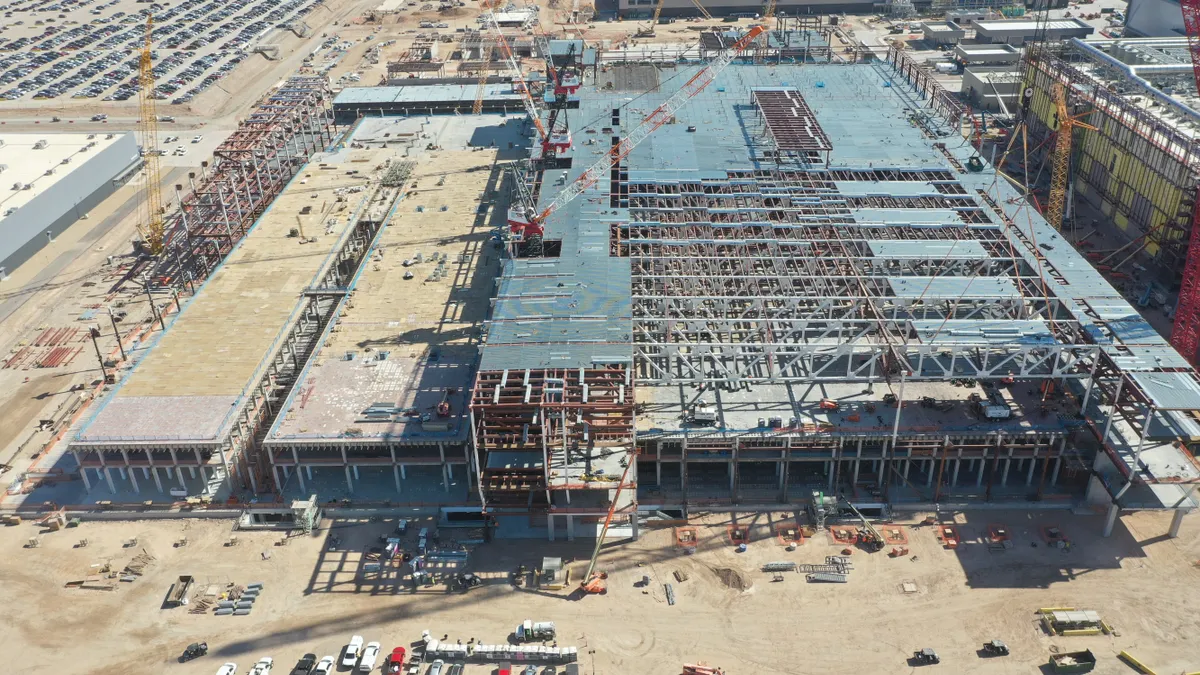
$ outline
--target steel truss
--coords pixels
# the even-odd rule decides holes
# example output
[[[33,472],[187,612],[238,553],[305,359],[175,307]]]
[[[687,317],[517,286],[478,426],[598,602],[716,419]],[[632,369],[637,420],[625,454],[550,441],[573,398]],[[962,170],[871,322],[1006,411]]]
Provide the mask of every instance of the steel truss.
[[[189,173],[189,191],[186,196],[181,185],[176,185],[176,209],[166,222],[165,248],[152,275],[156,284],[163,286],[199,281],[207,277],[250,229],[252,225],[312,154],[327,146],[332,140],[333,121],[330,92],[324,77],[292,77],[265,98],[215,151],[212,164],[203,163],[200,179]]]
[[[947,175],[928,176],[919,171],[900,178],[938,180],[940,186],[924,197],[851,197],[839,193],[828,171],[731,173],[726,181],[628,183],[629,222],[612,224],[612,253],[630,258],[636,373],[640,381],[664,383],[743,383],[799,380],[874,381],[903,372],[912,379],[1081,378],[1079,363],[1096,352],[1066,305],[1047,293],[1041,272],[1016,248],[1025,244],[988,219],[988,212]],[[950,322],[1040,322],[1048,333],[1038,340],[1000,340],[928,331],[928,322]],[[941,208],[958,214],[957,222],[928,224],[856,223],[850,206],[880,209]],[[881,241],[930,242],[930,247],[908,246],[877,256],[871,247]],[[972,283],[985,290],[995,278],[1014,291],[969,293]],[[911,278],[921,293],[900,294],[895,289],[896,279]],[[869,174],[849,174],[837,180],[872,179]],[[928,289],[954,280],[949,291]]]

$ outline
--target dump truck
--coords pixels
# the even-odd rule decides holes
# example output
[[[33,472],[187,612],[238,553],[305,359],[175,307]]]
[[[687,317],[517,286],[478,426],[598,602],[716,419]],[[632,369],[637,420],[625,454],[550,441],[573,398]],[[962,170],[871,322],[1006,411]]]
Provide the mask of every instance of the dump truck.
[[[181,575],[177,580],[170,590],[167,600],[167,605],[173,607],[188,604],[188,594],[195,581],[193,576],[189,575]]]
[[[553,622],[534,622],[530,620],[525,620],[520,626],[519,624],[514,632],[517,642],[523,642],[553,640],[555,637],[555,627]]]
[[[1049,664],[1054,673],[1084,673],[1092,671],[1096,665],[1096,658],[1090,650],[1071,652],[1050,655]]]

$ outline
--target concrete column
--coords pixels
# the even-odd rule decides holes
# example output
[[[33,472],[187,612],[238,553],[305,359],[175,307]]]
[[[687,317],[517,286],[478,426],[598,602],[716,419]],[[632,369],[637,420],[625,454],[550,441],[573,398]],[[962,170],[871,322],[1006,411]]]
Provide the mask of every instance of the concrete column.
[[[733,459],[728,463],[729,483],[729,487],[732,494],[735,490],[736,471]]]
[[[399,469],[398,465],[393,464],[393,468],[394,476],[396,487],[398,493],[402,491],[401,484],[401,478]]]
[[[111,469],[108,467],[103,467],[102,471],[105,481],[106,481],[110,491],[110,494],[115,494],[115,488],[113,480],[111,474]]]
[[[187,489],[186,480],[183,472],[181,468],[176,468],[175,473],[181,488]],[[192,476],[194,479],[194,468],[192,471]]]
[[[827,470],[827,491],[832,493],[834,489],[834,483],[836,471],[834,469],[836,460],[830,460],[826,462]]]
[[[189,474],[192,479],[196,479],[197,475],[197,472],[195,467],[188,467]],[[202,466],[201,469],[203,468]]]
[[[1028,459],[1028,469],[1027,473],[1026,486],[1031,486],[1035,467],[1037,466],[1037,461],[1036,457]]]
[[[962,461],[961,459],[954,459],[954,466],[952,472],[951,480],[949,486],[951,489],[957,485],[959,471]]]
[[[130,478],[127,474],[126,468],[118,466],[117,469],[120,476],[122,480],[127,480]]]
[[[442,466],[443,481],[444,491],[449,493],[450,489],[448,470],[448,464],[443,463]]]
[[[85,485],[85,490],[90,493],[92,488],[91,483],[88,477],[87,473],[88,469],[83,467],[82,466],[80,471],[82,479]]]
[[[311,466],[306,466],[305,468],[307,476],[307,478],[310,482],[313,478],[313,471]]]
[[[554,542],[556,534],[555,531],[555,516],[552,514],[547,514],[548,538],[549,542]]]
[[[778,482],[778,489],[782,490],[784,486],[784,478],[783,465],[782,461],[776,463],[776,471]]]
[[[140,495],[140,488],[138,482],[136,478],[136,472],[131,466],[130,469],[127,473],[127,479],[131,482],[133,489],[135,493]]]
[[[662,483],[662,468],[661,459],[656,459],[655,464],[656,479],[656,483],[661,489]]]
[[[574,521],[572,515],[569,514],[564,517],[566,517],[567,533],[567,537],[568,541],[574,541]]]
[[[1004,466],[1001,477],[1001,485],[1002,487],[1006,486],[1007,482],[1008,474],[1011,466],[1012,460],[1011,458],[1004,458]]]
[[[984,469],[986,465],[986,461],[983,459],[978,460],[976,487],[982,486],[982,482],[984,477]]]
[[[354,477],[355,480],[359,480],[360,476],[359,469],[357,465],[352,465],[352,469]]]
[[[282,466],[283,475],[285,480],[285,483],[289,478],[290,480],[290,468],[287,466]]]
[[[349,491],[353,492],[353,485],[351,469],[349,466],[344,466],[345,473],[348,489]]]
[[[296,470],[297,476],[301,490],[301,491],[306,492],[307,488],[303,471],[297,463]]]
[[[272,467],[276,485],[278,486],[281,492],[285,482],[281,477],[280,467],[273,464]]]
[[[931,459],[926,462],[928,466],[926,471],[927,475],[926,486],[927,488],[931,487],[934,479],[934,466],[935,460]]]
[[[1054,466],[1051,479],[1051,485],[1057,485],[1057,480],[1061,466],[1062,459],[1060,457],[1055,459]]]
[[[904,461],[904,466],[902,474],[903,480],[906,487],[908,484],[908,478],[912,462],[911,458]]]
[[[1168,532],[1168,537],[1172,538],[1176,538],[1179,536],[1179,532],[1183,519],[1187,512],[1185,509],[1175,509]]]
[[[1119,515],[1120,509],[1116,503],[1109,506],[1102,535],[1102,536],[1107,537],[1111,536],[1114,525]]]
[[[632,537],[633,541],[638,541],[640,536],[640,529],[639,520],[636,511],[630,516],[630,520],[632,529]]]
[[[450,481],[454,481],[452,468],[454,464],[447,462],[445,466],[446,466],[446,471],[447,477]]]

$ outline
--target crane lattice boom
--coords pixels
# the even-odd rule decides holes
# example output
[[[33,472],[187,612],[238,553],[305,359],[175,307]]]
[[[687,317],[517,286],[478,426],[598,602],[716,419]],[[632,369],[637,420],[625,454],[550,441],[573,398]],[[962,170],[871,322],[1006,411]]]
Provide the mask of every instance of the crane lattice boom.
[[[1187,360],[1195,365],[1200,347],[1200,190],[1194,195],[1190,236],[1187,255],[1181,280],[1181,285],[1170,342]],[[1200,92],[1200,0],[1181,0],[1181,6],[1194,73],[1196,85]]]
[[[516,82],[521,90],[522,100],[528,114],[538,131],[541,140],[544,141],[548,138],[548,134],[540,118],[540,114],[534,102],[527,83],[524,78],[521,68],[498,24],[494,15],[490,15],[489,21],[505,59],[508,63],[509,67]]]
[[[1065,86],[1056,83],[1053,87],[1052,94],[1059,126],[1055,143],[1051,184],[1046,212],[1046,219],[1052,227],[1060,230],[1063,222],[1069,173],[1073,132],[1075,127],[1096,130],[1094,127],[1070,116],[1067,106]]]
[[[140,51],[139,66],[139,101],[141,142],[146,172],[146,185],[144,195],[146,213],[138,228],[151,254],[158,255],[162,252],[164,241],[164,226],[161,191],[161,171],[158,141],[158,120],[154,95],[155,89],[152,52],[152,17],[147,17],[143,47]]]

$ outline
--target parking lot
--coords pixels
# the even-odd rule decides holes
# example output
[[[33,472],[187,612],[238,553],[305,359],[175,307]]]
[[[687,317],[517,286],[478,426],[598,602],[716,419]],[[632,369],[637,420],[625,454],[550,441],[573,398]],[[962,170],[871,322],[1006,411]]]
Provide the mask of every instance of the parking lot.
[[[138,51],[144,43],[147,18],[152,16],[156,99],[183,105],[225,77],[244,59],[266,59],[253,50],[277,30],[288,30],[306,36],[310,31],[303,18],[325,0],[184,0],[180,1],[118,0],[17,0],[0,5],[4,17],[0,27],[0,101],[74,99],[123,102],[138,95]]]

